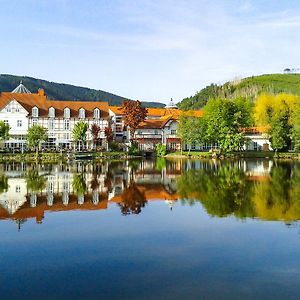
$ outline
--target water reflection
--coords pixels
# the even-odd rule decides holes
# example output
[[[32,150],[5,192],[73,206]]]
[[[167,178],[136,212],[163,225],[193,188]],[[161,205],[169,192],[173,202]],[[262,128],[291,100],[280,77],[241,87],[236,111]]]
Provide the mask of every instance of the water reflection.
[[[300,168],[299,163],[274,163],[268,160],[230,161],[220,162],[209,160],[158,160],[128,161],[98,164],[78,163],[71,165],[44,165],[4,164],[0,166],[0,219],[15,219],[20,227],[27,218],[35,218],[38,223],[42,222],[46,211],[65,211],[78,209],[87,210],[95,210],[106,209],[112,204],[116,204],[122,215],[139,214],[145,209],[148,203],[155,200],[164,201],[172,209],[176,202],[186,205],[192,205],[197,202],[202,204],[208,214],[212,216],[222,217],[233,215],[238,218],[258,218],[266,220],[273,220],[294,221],[300,219]]]

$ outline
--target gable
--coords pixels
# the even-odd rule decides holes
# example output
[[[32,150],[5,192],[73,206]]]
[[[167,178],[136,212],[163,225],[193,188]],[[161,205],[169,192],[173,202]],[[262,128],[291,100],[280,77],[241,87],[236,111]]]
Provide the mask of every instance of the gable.
[[[25,113],[27,114],[28,112],[21,104],[14,99],[12,100],[2,108],[0,112],[3,113]]]

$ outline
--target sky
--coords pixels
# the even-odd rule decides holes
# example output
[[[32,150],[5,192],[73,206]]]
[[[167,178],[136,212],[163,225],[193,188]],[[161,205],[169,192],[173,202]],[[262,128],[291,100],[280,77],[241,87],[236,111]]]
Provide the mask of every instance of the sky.
[[[124,97],[146,101],[158,101],[167,103],[171,97],[177,102],[183,98],[190,96],[211,83],[220,83],[237,78],[267,73],[280,73],[286,67],[295,68],[300,67],[300,1],[295,0],[134,0],[0,0],[0,73],[31,76],[52,81],[66,83],[104,90]]]

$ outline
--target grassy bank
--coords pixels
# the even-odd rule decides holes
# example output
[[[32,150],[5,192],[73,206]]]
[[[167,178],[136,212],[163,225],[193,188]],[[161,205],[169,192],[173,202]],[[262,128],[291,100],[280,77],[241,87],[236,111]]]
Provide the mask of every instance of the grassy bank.
[[[237,152],[228,154],[223,157],[226,158],[254,158],[285,159],[300,159],[300,153],[286,152],[282,152],[276,153],[276,157],[274,152],[252,151],[244,151],[242,152]],[[173,157],[200,158],[211,158],[213,157],[213,153],[211,152],[191,151],[190,154],[187,150],[182,152],[176,152],[168,154],[166,157],[172,158]]]
[[[14,162],[19,163],[23,162],[24,163],[36,163],[36,152],[31,152],[29,153],[23,153],[25,154],[17,153],[0,153],[0,163],[12,163]],[[41,152],[38,156],[38,163],[66,163],[69,161],[69,157],[67,153],[62,152]],[[96,161],[109,160],[124,159],[133,158],[125,152],[90,152],[93,156],[93,160]]]
[[[25,154],[17,153],[1,153],[0,156],[0,163],[12,163],[14,162],[19,163],[23,162],[24,163],[35,163],[36,161],[36,153],[23,153]],[[45,163],[62,163],[67,162],[67,158],[65,154],[57,153],[47,153],[43,152],[45,153],[39,153],[38,158],[38,162]]]

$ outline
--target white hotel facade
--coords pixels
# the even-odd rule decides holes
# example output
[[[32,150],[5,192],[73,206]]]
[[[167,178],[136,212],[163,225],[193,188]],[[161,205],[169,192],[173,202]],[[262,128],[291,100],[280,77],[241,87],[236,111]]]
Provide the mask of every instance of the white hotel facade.
[[[72,148],[73,144],[72,135],[72,130],[77,122],[82,121],[88,123],[90,129],[92,124],[96,123],[100,127],[99,142],[100,146],[106,147],[106,140],[104,131],[109,125],[108,102],[69,101],[51,100],[47,98],[43,89],[39,89],[37,93],[32,93],[21,83],[13,92],[2,92],[0,96],[0,120],[2,120],[10,126],[10,139],[4,142],[5,148],[16,149],[24,149],[26,142],[26,136],[29,128],[37,124],[46,128],[48,132],[48,136],[47,147],[52,148]],[[92,148],[93,144],[93,139],[90,130],[87,131],[87,148]]]

